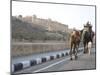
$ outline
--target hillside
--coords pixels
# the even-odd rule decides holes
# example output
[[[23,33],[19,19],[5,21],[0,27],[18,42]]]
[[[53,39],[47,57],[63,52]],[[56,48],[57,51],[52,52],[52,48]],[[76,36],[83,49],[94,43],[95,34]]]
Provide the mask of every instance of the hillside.
[[[16,39],[21,41],[24,40],[22,39],[31,41],[34,40],[66,40],[67,33],[61,32],[51,32],[46,30],[40,25],[30,25],[32,24],[24,21],[22,21],[20,20],[15,17],[12,17],[12,21],[11,24],[12,22],[11,26],[12,34],[12,39]]]

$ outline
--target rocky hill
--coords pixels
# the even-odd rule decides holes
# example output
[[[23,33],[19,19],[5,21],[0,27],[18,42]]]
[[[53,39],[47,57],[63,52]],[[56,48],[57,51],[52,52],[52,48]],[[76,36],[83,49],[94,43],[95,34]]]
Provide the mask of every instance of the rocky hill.
[[[12,38],[12,39],[16,39],[21,41],[22,39],[31,41],[34,40],[65,40],[67,35],[67,33],[61,32],[51,32],[46,30],[40,25],[36,25],[32,26],[31,23],[26,22],[21,20],[17,18],[12,16],[11,24]]]

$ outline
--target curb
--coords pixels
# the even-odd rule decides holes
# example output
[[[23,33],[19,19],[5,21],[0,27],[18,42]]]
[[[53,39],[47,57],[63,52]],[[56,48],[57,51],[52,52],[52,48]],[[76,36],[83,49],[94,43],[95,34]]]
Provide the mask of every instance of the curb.
[[[12,72],[16,72],[26,68],[34,66],[38,64],[44,63],[48,61],[49,61],[63,57],[70,55],[69,54],[68,50],[67,52],[64,52],[53,55],[43,57],[34,59],[27,61],[19,62],[21,63],[12,64],[11,72],[14,73]],[[78,53],[83,51],[83,49],[80,49],[79,51],[78,49]]]

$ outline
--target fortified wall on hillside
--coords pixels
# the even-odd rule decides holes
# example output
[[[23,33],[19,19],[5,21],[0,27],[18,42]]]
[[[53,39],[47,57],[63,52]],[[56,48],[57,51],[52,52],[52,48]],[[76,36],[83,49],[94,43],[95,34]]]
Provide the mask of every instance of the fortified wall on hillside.
[[[37,18],[37,16],[35,15],[31,16],[27,16],[23,17],[20,15],[16,18],[18,18],[23,21],[25,21],[32,24],[32,25],[36,25],[34,24],[39,25],[40,25],[44,27],[46,30],[51,31],[55,31],[68,32],[68,25],[66,25],[56,21],[52,21],[51,19],[47,19]]]

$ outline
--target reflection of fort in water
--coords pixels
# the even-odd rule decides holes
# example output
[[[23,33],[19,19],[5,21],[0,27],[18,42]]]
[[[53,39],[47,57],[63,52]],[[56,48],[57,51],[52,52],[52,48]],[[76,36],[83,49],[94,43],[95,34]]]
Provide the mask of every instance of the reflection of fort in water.
[[[35,24],[41,27],[42,25],[42,29],[43,28],[49,31],[58,31],[67,32],[68,30],[68,25],[63,24],[56,21],[52,21],[51,19],[45,19],[37,18],[37,16],[35,15],[31,16],[27,16],[23,17],[20,15],[18,17],[20,20],[28,22],[32,24],[32,25],[36,25]]]

